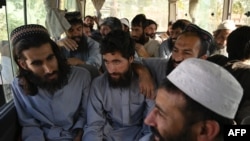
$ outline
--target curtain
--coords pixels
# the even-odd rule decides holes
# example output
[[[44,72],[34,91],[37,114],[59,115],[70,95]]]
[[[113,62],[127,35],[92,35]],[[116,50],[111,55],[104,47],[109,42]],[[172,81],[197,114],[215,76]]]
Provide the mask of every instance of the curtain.
[[[49,32],[51,37],[55,39],[59,38],[61,35],[63,33],[68,30],[71,26],[65,18],[64,15],[65,15],[65,11],[61,10],[58,9],[58,0],[44,0],[44,3],[47,14],[46,17],[45,25]]]
[[[192,23],[195,23],[196,14],[197,12],[197,8],[199,1],[200,0],[189,0],[189,13],[192,20]]]
[[[67,0],[65,6],[66,6],[67,12],[71,12],[78,11],[80,12],[82,9],[82,8],[81,4],[82,6],[81,1],[83,0]]]
[[[101,12],[100,11],[105,1],[106,0],[92,0],[92,2],[96,10],[97,18],[100,19],[101,17]]]

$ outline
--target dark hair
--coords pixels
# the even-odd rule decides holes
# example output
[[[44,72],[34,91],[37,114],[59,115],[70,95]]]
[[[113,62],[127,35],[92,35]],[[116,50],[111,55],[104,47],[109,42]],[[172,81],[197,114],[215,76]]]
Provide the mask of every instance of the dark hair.
[[[229,59],[225,56],[220,54],[214,54],[216,55],[209,56],[207,59],[207,60],[217,64],[221,66],[223,66],[227,64],[228,60]]]
[[[170,35],[170,33],[168,29],[169,29],[169,26],[172,26],[174,22],[173,21],[169,21],[168,23],[168,27],[167,32],[166,32],[169,37]],[[171,28],[172,30],[172,27]]]
[[[85,23],[83,23],[83,27],[90,28],[90,26]]]
[[[179,36],[185,34],[183,35],[190,36],[195,36],[199,38],[201,42],[201,46],[198,57],[200,57],[206,54],[209,56],[210,55],[214,52],[215,48],[215,44],[213,36],[207,31],[194,24],[188,24],[184,30]]]
[[[50,44],[55,55],[57,59],[58,63],[59,70],[64,74],[68,74],[69,70],[70,72],[70,67],[67,63],[67,61],[60,51],[60,50],[56,43],[52,40],[46,36],[41,36],[37,35],[33,37],[32,36],[19,40],[17,43],[13,44],[13,55],[15,63],[19,66],[18,73],[17,77],[20,79],[19,82],[20,85],[28,95],[34,95],[36,94],[38,90],[36,85],[30,81],[29,76],[29,72],[21,67],[18,62],[19,59],[25,59],[25,56],[23,56],[23,51],[32,48],[37,48],[46,43],[48,43]],[[67,84],[67,78],[66,76],[62,83],[62,85],[61,87],[66,84]]]
[[[247,45],[250,39],[250,26],[241,26],[230,33],[227,39],[227,45],[228,59],[231,60],[242,60],[249,59],[250,57],[250,52],[249,45]]]
[[[139,14],[137,15],[133,18],[131,22],[132,26],[142,26],[143,29],[145,29],[146,16],[143,14]]]
[[[158,24],[156,22],[151,19],[146,19],[145,23],[145,27],[146,27],[152,24],[156,25],[156,30],[158,26]]]
[[[79,24],[83,25],[83,22],[81,18],[81,13],[79,12],[67,12],[65,15],[65,17],[70,24],[73,25]]]
[[[120,20],[118,18],[114,17],[108,17],[104,19],[100,26],[105,25],[109,27],[112,31],[115,30],[122,30],[122,24]]]
[[[101,53],[102,55],[108,53],[112,53],[116,51],[120,52],[124,58],[129,59],[129,57],[134,56],[135,52],[135,44],[133,40],[130,36],[129,33],[125,32],[121,30],[114,30],[107,34],[101,43]]]
[[[217,121],[220,126],[220,131],[218,137],[223,139],[224,125],[230,125],[234,124],[234,121],[231,119],[226,118],[221,116],[205,107],[194,100],[187,95],[181,90],[177,87],[170,81],[166,78],[165,78],[159,87],[160,88],[162,88],[169,92],[169,94],[178,94],[183,95],[186,101],[185,106],[180,108],[181,112],[182,110],[183,115],[187,122],[186,125],[189,126],[193,125],[195,123],[202,121],[208,120],[212,120]]]
[[[172,24],[172,29],[174,29],[181,28],[179,29],[184,30],[185,29],[187,25],[191,24],[191,22],[185,19],[180,19],[178,20]]]
[[[84,18],[84,20],[88,18],[92,19],[93,21],[94,17],[90,15],[86,15]]]

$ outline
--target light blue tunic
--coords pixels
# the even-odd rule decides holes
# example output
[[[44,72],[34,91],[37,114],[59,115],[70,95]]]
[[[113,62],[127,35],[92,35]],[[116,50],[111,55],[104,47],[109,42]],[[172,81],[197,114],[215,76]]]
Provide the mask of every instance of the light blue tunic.
[[[83,37],[86,39],[87,43],[84,45],[88,45],[87,46],[89,50],[88,52],[81,52],[77,51],[74,55],[75,56],[71,56],[70,51],[64,48],[62,48],[63,52],[66,57],[67,58],[71,57],[75,57],[82,60],[87,64],[92,65],[96,67],[98,70],[101,66],[102,62],[102,57],[100,53],[100,47],[99,43],[94,40],[93,39],[88,37]]]
[[[86,123],[86,109],[89,90],[91,79],[89,72],[83,68],[77,67],[72,67],[68,82],[62,89],[58,90],[53,94],[50,94],[46,91],[42,89],[39,89],[37,95],[33,96],[26,95],[23,90],[18,83],[18,78],[15,78],[12,84],[12,87],[14,95],[14,101],[20,123],[22,127],[22,141],[41,141],[48,140],[53,141],[57,140],[64,141],[72,141],[74,135],[73,130],[77,128],[83,128]]]
[[[92,83],[87,111],[87,127],[84,134],[84,141],[138,141],[142,137],[150,133],[149,128],[144,123],[144,119],[150,110],[155,105],[153,100],[146,99],[144,95],[139,92],[139,85],[138,78],[134,75],[129,88],[114,88],[110,87],[108,80],[108,74],[104,72],[104,74],[96,78]]]
[[[161,58],[144,58],[140,61],[142,61],[143,65],[147,67],[147,68],[150,72],[156,83],[157,88],[160,85],[164,78],[166,78],[167,74],[168,65],[169,59]]]
[[[166,58],[166,59],[170,58],[171,54],[172,54],[172,50],[170,50],[171,42],[169,37],[168,39],[162,42],[159,48],[159,57],[162,58]]]

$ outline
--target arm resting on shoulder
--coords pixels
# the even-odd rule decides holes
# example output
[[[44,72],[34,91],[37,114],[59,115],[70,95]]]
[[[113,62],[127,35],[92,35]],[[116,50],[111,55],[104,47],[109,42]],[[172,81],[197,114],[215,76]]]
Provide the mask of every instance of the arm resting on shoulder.
[[[156,95],[155,92],[155,84],[151,75],[149,71],[146,67],[139,63],[134,63],[136,62],[132,63],[132,67],[133,69],[139,77],[139,82],[140,92],[146,96],[147,98],[154,99]]]

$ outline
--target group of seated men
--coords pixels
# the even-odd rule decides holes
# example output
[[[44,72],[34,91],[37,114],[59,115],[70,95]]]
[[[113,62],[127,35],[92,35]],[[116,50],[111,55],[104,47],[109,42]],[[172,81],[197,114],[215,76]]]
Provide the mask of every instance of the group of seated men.
[[[239,36],[247,36],[241,32],[249,33],[249,26],[243,26],[229,34],[227,45],[228,58],[231,65],[227,64],[229,72],[224,69],[212,55],[215,49],[213,36],[207,31],[192,23],[187,24],[174,40],[170,56],[166,58],[157,57],[159,49],[153,47],[157,41],[144,34],[145,23],[141,22],[147,18],[142,14],[138,14],[132,21],[131,33],[122,30],[122,25],[112,26],[122,22],[114,17],[107,17],[100,25],[101,40],[97,41],[83,34],[83,21],[78,18],[70,18],[71,27],[66,33],[66,37],[56,42],[52,41],[46,28],[40,25],[32,24],[18,27],[11,32],[11,43],[13,47],[13,54],[15,62],[18,66],[18,73],[12,84],[15,105],[17,110],[19,121],[22,128],[22,141],[42,141],[46,140],[55,141],[138,141],[197,140],[223,141],[223,129],[225,124],[240,124],[244,119],[248,104],[247,87],[247,80],[235,76],[242,73],[235,69],[235,58],[242,69],[247,68],[250,56],[250,47],[249,38],[242,46],[243,53],[235,53],[235,46],[231,47],[230,39],[236,42]],[[249,68],[244,74],[245,79],[249,76]],[[93,76],[93,70],[98,70],[98,76]]]

